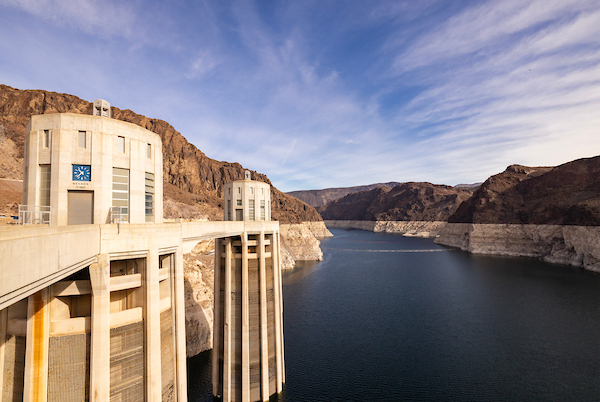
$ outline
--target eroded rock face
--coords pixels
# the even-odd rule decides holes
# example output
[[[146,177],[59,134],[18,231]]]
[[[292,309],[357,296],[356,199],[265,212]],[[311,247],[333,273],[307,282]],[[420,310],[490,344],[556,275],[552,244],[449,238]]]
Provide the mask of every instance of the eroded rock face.
[[[402,183],[394,188],[382,187],[367,191],[351,194],[331,202],[325,206],[317,208],[324,220],[354,220],[377,221],[446,221],[451,214],[455,212],[461,203],[472,195],[472,188],[458,188],[428,183]]]
[[[333,237],[332,233],[328,230],[324,222],[320,221],[322,222],[303,222],[303,225],[308,228],[317,239],[327,238],[328,237]]]
[[[392,188],[402,183],[396,182],[388,182],[386,183],[379,183],[360,186],[337,188],[332,188],[317,190],[308,190],[294,191],[287,193],[314,207],[323,206],[332,201],[353,193],[370,190],[381,187],[387,187]]]
[[[323,254],[320,248],[320,243],[307,226],[303,224],[280,224],[280,234],[282,254],[285,253],[289,253],[294,260],[315,260],[319,261],[323,259]],[[282,265],[282,269],[291,268],[291,267]]]
[[[464,202],[448,220],[453,223],[563,225],[594,226],[600,225],[600,156],[592,158],[579,159],[553,168],[533,168],[516,165],[509,166],[505,172],[491,177],[474,193],[472,198]]]
[[[538,258],[548,262],[579,267],[600,273],[600,226],[551,225],[489,224],[455,223],[448,223],[441,231],[435,242],[439,244],[455,247],[477,254],[521,256]]]
[[[379,232],[401,234],[408,237],[435,238],[447,222],[441,221],[362,221],[332,220],[325,221],[326,226],[331,228],[354,229],[360,229],[375,232]]]
[[[212,349],[213,337],[214,284],[214,240],[200,242],[190,253],[184,255],[184,280],[185,296],[186,348],[187,357],[192,357],[203,351]]]

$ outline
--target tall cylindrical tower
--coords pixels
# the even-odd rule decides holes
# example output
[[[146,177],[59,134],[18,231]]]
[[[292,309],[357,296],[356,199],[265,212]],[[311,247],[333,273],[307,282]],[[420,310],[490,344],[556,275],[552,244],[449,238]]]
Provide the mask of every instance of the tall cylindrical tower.
[[[250,221],[270,220],[270,185],[250,180],[249,172],[246,172],[246,179],[225,184],[225,220],[246,220],[245,231],[239,236],[217,239],[215,247],[215,296],[213,362],[213,394],[225,401],[266,401],[272,395],[281,391],[284,382],[283,315],[279,244],[279,231],[266,231],[266,224]],[[256,200],[260,206],[269,206],[268,211],[256,213]]]

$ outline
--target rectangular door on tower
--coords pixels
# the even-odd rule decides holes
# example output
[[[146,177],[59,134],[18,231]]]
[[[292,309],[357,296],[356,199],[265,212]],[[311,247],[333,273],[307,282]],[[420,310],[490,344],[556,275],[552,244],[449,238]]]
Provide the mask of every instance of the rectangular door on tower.
[[[93,191],[68,191],[68,225],[93,224]]]

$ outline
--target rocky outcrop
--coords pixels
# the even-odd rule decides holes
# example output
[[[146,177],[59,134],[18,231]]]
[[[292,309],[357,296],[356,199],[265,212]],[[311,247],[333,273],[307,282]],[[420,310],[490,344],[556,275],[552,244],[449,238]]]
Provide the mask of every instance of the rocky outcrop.
[[[433,238],[437,236],[441,229],[448,223],[443,221],[362,221],[340,220],[326,220],[325,223],[328,228],[357,229],[378,232],[401,234],[408,237],[414,237]]]
[[[553,168],[534,168],[517,165],[509,166],[504,172],[491,177],[474,193],[472,198],[464,202],[448,220],[453,223],[512,224],[559,225],[600,226],[600,156],[592,158],[579,159]]]
[[[288,253],[294,260],[315,260],[319,261],[323,259],[323,254],[320,248],[320,243],[307,225],[301,224],[281,224],[280,228],[281,250],[283,263],[282,264],[282,269],[294,268],[285,262]]]
[[[600,227],[596,226],[499,224],[448,223],[441,231],[435,242],[439,244],[455,247],[477,254],[520,256],[538,258],[548,262],[579,267],[600,273]]]
[[[576,160],[553,168],[534,168],[517,165],[510,166],[503,172],[491,177],[474,193],[473,197],[463,203],[449,219],[449,223],[441,232],[435,242],[479,254],[504,255],[535,257],[549,262],[571,265],[600,273],[600,156]]]
[[[18,215],[18,207],[22,202],[22,190],[23,184],[22,180],[4,179],[0,179],[0,215]]]
[[[323,207],[319,207],[318,211],[325,220],[354,220],[377,221],[445,221],[450,215],[456,211],[460,204],[472,195],[472,189],[464,188],[457,188],[449,186],[410,182],[401,184],[393,188],[381,187],[368,191],[351,194],[331,202]]]
[[[288,194],[297,198],[311,206],[315,207],[323,206],[332,201],[353,193],[371,190],[380,187],[387,187],[391,188],[397,186],[400,182],[388,182],[386,183],[379,183],[360,186],[337,188],[330,188],[318,190],[304,190],[288,192]]]
[[[214,240],[200,242],[190,253],[184,255],[185,320],[186,324],[186,349],[187,357],[192,357],[201,352],[212,348],[213,335],[214,284]]]
[[[334,236],[333,235],[327,228],[327,227],[323,221],[319,222],[303,222],[303,225],[309,229],[314,236],[318,239],[330,237]]]

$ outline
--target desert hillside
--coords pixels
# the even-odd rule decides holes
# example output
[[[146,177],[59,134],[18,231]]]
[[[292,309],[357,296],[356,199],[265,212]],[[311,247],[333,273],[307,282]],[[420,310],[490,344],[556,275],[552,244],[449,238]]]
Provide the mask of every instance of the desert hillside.
[[[166,217],[196,217],[202,215],[211,219],[222,219],[221,202],[223,185],[230,181],[242,178],[244,169],[240,164],[217,161],[208,157],[189,142],[167,122],[137,114],[132,111],[111,107],[112,118],[133,123],[145,128],[159,135],[163,143],[163,165],[165,185],[165,207]],[[40,90],[21,90],[0,84],[0,178],[22,179],[25,126],[31,114],[62,113],[66,112],[73,113],[91,114],[92,104],[75,96]],[[284,223],[299,223],[303,221],[320,221],[321,217],[313,208],[297,199],[281,192],[272,186],[272,218]],[[271,184],[269,179],[262,174],[252,171],[252,179]]]
[[[380,187],[367,191],[349,194],[318,209],[324,220],[402,221],[446,221],[451,214],[455,212],[459,205],[473,194],[472,189],[447,186],[421,182],[419,183],[411,182],[398,185],[392,188],[386,187]]]
[[[378,183],[374,184],[350,187],[334,188],[330,188],[318,190],[304,190],[288,192],[287,194],[291,195],[316,208],[316,207],[323,206],[330,202],[338,199],[350,194],[358,192],[366,191],[381,187],[393,187],[402,183],[396,182],[388,182],[386,183]]]
[[[451,223],[519,224],[600,226],[600,155],[592,158],[579,159],[553,168],[549,167],[540,168],[511,165],[504,172],[490,177],[477,189],[471,198],[463,203],[449,219]]]

